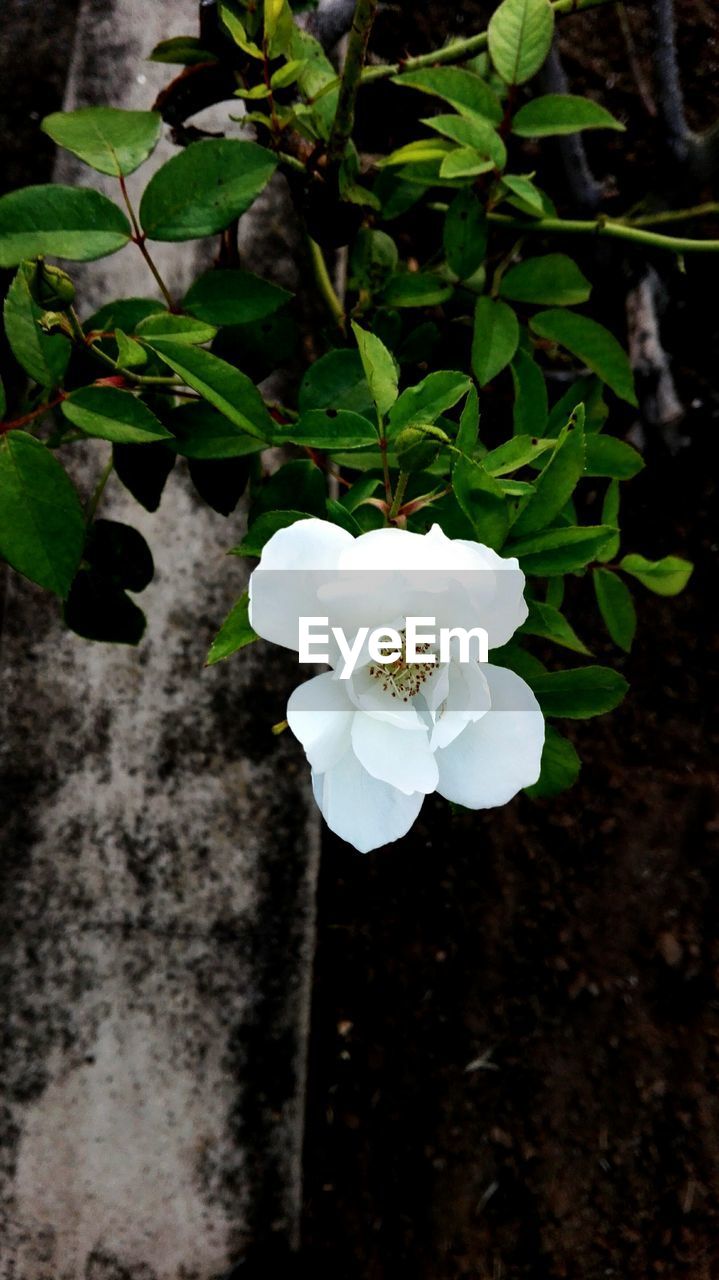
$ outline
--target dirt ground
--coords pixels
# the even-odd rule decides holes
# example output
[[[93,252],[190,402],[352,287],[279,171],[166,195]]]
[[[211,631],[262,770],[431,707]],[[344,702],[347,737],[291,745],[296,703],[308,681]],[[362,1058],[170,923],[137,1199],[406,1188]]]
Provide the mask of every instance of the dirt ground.
[[[585,583],[574,587],[575,621],[598,657],[623,669],[632,686],[627,701],[615,714],[569,729],[584,761],[580,783],[563,797],[535,804],[522,797],[501,811],[451,818],[442,802],[429,802],[409,839],[365,858],[328,839],[322,872],[306,1167],[305,1234],[308,1260],[319,1274],[358,1279],[597,1280],[604,1277],[712,1280],[719,1276],[719,872],[716,800],[717,734],[710,717],[717,695],[716,602],[717,323],[715,309],[719,272],[715,259],[687,259],[685,276],[664,255],[655,257],[668,299],[662,327],[686,415],[674,453],[655,434],[647,440],[647,470],[625,489],[626,546],[649,555],[686,554],[698,567],[686,596],[666,602],[639,590],[640,633],[631,656],[623,659],[602,636]],[[590,92],[627,121],[627,135],[591,138],[587,150],[597,175],[622,192],[623,205],[673,182],[658,127],[642,102],[615,12],[604,9],[563,20],[563,47],[572,89]],[[719,114],[719,18],[711,5],[680,4],[680,48],[691,124],[706,128]],[[599,260],[602,304],[621,321],[627,279],[645,260],[614,254]],[[650,84],[648,5],[626,6],[640,73]],[[437,34],[437,7],[418,17],[412,52]],[[681,204],[716,197],[716,191],[682,192]],[[612,420],[615,431],[632,425],[620,412]],[[717,221],[695,228],[717,236]]]

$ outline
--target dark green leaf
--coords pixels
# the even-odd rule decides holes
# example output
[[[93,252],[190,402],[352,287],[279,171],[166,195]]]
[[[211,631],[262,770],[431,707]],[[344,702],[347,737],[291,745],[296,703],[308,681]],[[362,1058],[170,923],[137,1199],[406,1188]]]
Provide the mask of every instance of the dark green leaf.
[[[288,291],[277,286],[250,272],[231,269],[215,269],[200,277],[190,288],[183,301],[183,308],[199,319],[214,325],[234,325],[251,323],[274,313],[292,296]]]
[[[466,107],[494,124],[501,124],[503,117],[502,104],[495,93],[479,76],[468,70],[455,67],[436,66],[400,74],[394,78],[394,83],[404,87],[413,88],[442,99],[457,107]]]
[[[331,450],[345,450],[378,445],[378,435],[376,430],[366,418],[347,410],[317,409],[304,413],[297,422],[277,429],[277,441],[285,441],[306,447]]]
[[[228,516],[234,511],[247,486],[251,466],[245,457],[233,457],[220,460],[192,458],[188,459],[188,470],[195,488],[204,502],[221,515]]]
[[[349,265],[349,279],[352,287],[358,290],[362,289],[374,294],[382,288],[391,274],[396,270],[398,262],[398,251],[394,241],[385,231],[363,228],[358,233],[351,253]]]
[[[347,511],[352,512],[365,503],[374,495],[381,482],[379,476],[364,476],[359,479],[347,490],[341,496],[340,503]]]
[[[624,556],[619,567],[655,594],[662,596],[675,596],[684,589],[693,571],[693,564],[679,557],[670,555],[656,561],[652,561],[639,554],[634,553]]]
[[[70,112],[54,112],[42,121],[41,128],[58,145],[71,152],[95,170],[113,176],[127,175],[135,171],[152,153],[160,137],[162,119],[158,112],[133,111],[101,106],[79,108]]]
[[[610,668],[592,665],[587,667],[547,673],[532,678],[530,683],[543,711],[546,716],[584,719],[611,711],[621,703],[628,689],[628,683],[622,675]]]
[[[468,187],[456,194],[450,205],[444,223],[443,240],[445,252],[450,269],[461,279],[466,279],[473,275],[485,259],[487,243],[487,224],[485,212],[475,193]]]
[[[632,372],[627,354],[608,330],[590,318],[560,309],[554,309],[536,314],[530,322],[535,334],[566,348],[604,381],[621,398],[633,405],[637,405]]]
[[[208,236],[222,230],[249,208],[271,177],[277,163],[273,154],[252,142],[229,139],[212,139],[193,143],[169,160],[154,174],[143,195],[140,206],[140,219],[143,229],[151,240],[180,241]]]
[[[537,783],[524,789],[526,795],[533,799],[550,798],[571,787],[577,779],[582,764],[572,743],[557,732],[553,726],[547,725],[545,739],[542,755],[540,776]]]
[[[87,435],[117,443],[141,444],[155,442],[159,439],[170,438],[170,433],[145,404],[130,392],[107,386],[86,386],[74,392],[61,402],[61,410],[64,416]]]
[[[554,253],[528,259],[511,268],[502,278],[500,286],[500,295],[513,301],[546,305],[568,306],[587,301],[591,292],[591,285],[574,261],[564,254]]]
[[[176,342],[181,344],[200,345],[211,341],[216,333],[216,328],[191,316],[177,315],[166,312],[153,314],[141,320],[136,327],[136,335],[151,343],[156,340]]]
[[[554,13],[548,0],[504,0],[493,13],[488,26],[488,42],[489,52],[494,66],[507,85],[514,85],[525,83],[539,70],[550,50],[554,27]]]
[[[453,471],[453,482],[454,494],[459,505],[471,524],[478,541],[496,550],[502,547],[509,528],[509,514],[507,501],[501,487],[484,469],[481,463],[462,456],[458,458]]]
[[[522,106],[514,117],[511,130],[520,137],[543,137],[577,132],[586,129],[607,128],[624,132],[625,126],[618,121],[601,105],[585,97],[567,94],[549,94],[534,99]]]
[[[506,554],[517,556],[525,573],[537,576],[552,576],[577,570],[594,560],[615,531],[610,526],[566,527],[547,530],[512,543],[506,547]]]
[[[201,348],[188,346],[180,343],[152,339],[148,344],[182,380],[246,433],[264,441],[270,441],[274,434],[273,422],[255,385],[238,369]]]
[[[459,372],[442,370],[430,374],[418,384],[403,391],[390,409],[388,426],[392,433],[396,433],[405,426],[411,424],[428,424],[435,423],[442,413],[455,405],[470,389],[471,381],[467,376]]]
[[[554,442],[526,435],[519,435],[512,438],[485,455],[482,461],[483,468],[494,476],[501,476],[515,471],[533,461],[554,446]]]
[[[476,303],[472,349],[472,365],[480,386],[486,385],[504,369],[514,357],[519,341],[519,327],[515,313],[506,303],[482,295]]]
[[[577,635],[567,620],[558,609],[549,604],[534,600],[529,603],[529,616],[520,629],[520,633],[547,639],[570,650],[587,656],[590,651]]]
[[[383,292],[383,301],[386,306],[401,308],[432,306],[437,305],[445,301],[452,295],[453,287],[432,273],[426,272],[405,272],[392,275]]]
[[[337,408],[347,410],[369,417],[374,415],[373,401],[358,352],[351,350],[335,350],[327,353],[307,370],[299,390],[299,408],[301,415],[313,409]]]
[[[584,470],[585,449],[583,424],[584,414],[580,405],[560,435],[554,452],[536,480],[534,492],[522,508],[513,526],[513,536],[520,537],[546,528],[562,510],[572,494]]]
[[[252,522],[267,511],[294,510],[324,518],[326,509],[326,487],[324,475],[312,461],[302,459],[286,463],[253,492],[251,515]]]
[[[645,464],[641,456],[631,445],[614,437],[591,434],[586,437],[586,475],[607,477],[625,480],[630,479],[643,469]]]
[[[216,55],[203,48],[198,38],[193,36],[177,36],[159,42],[148,57],[148,61],[189,66],[216,60]]]
[[[629,653],[634,638],[637,622],[636,613],[631,594],[625,582],[613,572],[605,568],[594,568],[593,573],[593,582],[598,605],[609,634],[616,644]]]
[[[182,405],[172,412],[169,422],[175,437],[171,446],[175,452],[188,458],[215,459],[242,457],[259,452],[265,447],[265,443],[254,436],[249,436],[235,424],[208,404],[196,402]]]
[[[258,638],[249,622],[249,598],[247,590],[228,615],[212,644],[206,660],[206,665],[212,665],[229,657],[240,649]]]
[[[131,234],[130,226],[123,212],[105,196],[93,189],[50,184],[27,187],[10,193],[0,198],[0,267],[16,266],[24,259],[46,254],[76,261],[93,260],[116,252],[129,241]]]
[[[67,367],[71,351],[70,341],[64,335],[45,333],[38,324],[44,312],[33,300],[29,287],[35,264],[22,263],[11,285],[4,303],[4,322],[7,341],[15,358],[29,376],[44,388],[53,388],[61,383]]]
[[[543,374],[531,356],[520,347],[512,360],[511,369],[515,395],[513,411],[513,427],[515,435],[543,436],[546,430],[548,409],[547,388]]]
[[[85,333],[100,331],[105,332],[120,328],[127,334],[132,334],[137,324],[147,316],[164,311],[163,302],[141,298],[129,298],[114,301],[103,306],[86,321],[83,326]]]
[[[154,566],[152,554],[146,540],[138,530],[121,522],[99,519],[94,522],[89,532],[83,557],[94,571],[114,585],[133,592],[141,592],[149,585],[154,575]]]
[[[607,489],[603,503],[601,520],[604,525],[614,526],[617,531],[598,552],[596,557],[598,561],[605,563],[614,559],[618,553],[620,545],[619,522],[620,494],[619,481],[613,480]]]
[[[40,441],[20,430],[13,430],[0,437],[0,554],[11,566],[30,580],[64,598],[67,594],[80,561],[85,537],[85,522],[78,497],[65,471],[55,457]]]
[[[475,387],[471,386],[460,416],[460,422],[455,441],[455,446],[459,452],[467,456],[471,455],[477,443],[479,427],[479,398]]]

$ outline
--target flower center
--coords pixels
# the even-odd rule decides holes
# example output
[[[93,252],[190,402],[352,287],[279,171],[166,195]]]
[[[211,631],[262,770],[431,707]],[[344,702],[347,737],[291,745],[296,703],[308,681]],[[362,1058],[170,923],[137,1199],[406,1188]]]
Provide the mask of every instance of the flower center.
[[[401,630],[401,653],[395,661],[384,664],[372,664],[369,668],[369,674],[380,683],[382,690],[389,693],[394,698],[407,702],[419,693],[424,683],[436,669],[436,661],[414,662],[407,662],[405,632]],[[417,654],[431,654],[431,646],[427,644],[416,644]]]

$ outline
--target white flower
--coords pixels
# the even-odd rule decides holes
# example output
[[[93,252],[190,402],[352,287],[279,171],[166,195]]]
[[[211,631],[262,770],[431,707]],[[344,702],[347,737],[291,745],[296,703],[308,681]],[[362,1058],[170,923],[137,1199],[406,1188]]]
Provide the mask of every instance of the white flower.
[[[436,791],[445,798],[474,810],[502,805],[538,778],[545,730],[542,714],[529,686],[510,670],[489,663],[430,660],[419,665],[399,661],[379,667],[365,650],[350,679],[340,679],[340,654],[330,646],[330,669],[298,686],[288,701],[287,720],[310,761],[315,798],[330,829],[363,853],[404,836],[416,819],[426,794]],[[504,559],[481,543],[448,538],[436,524],[425,536],[394,528],[375,530],[356,537],[330,522],[309,517],[273,534],[250,581],[250,621],[258,635],[297,651],[300,616],[324,616],[351,638],[361,626],[392,626],[402,632],[407,617],[433,617],[438,627],[484,627],[490,649],[504,645],[527,617],[523,576],[515,559]]]

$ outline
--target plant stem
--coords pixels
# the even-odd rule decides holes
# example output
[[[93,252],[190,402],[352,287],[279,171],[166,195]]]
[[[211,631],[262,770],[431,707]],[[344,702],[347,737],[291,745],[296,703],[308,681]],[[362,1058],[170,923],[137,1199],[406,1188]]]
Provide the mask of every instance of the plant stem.
[[[388,519],[392,522],[396,517],[402,504],[409,478],[409,473],[404,471],[400,471],[393,499],[389,510]]]
[[[86,523],[89,526],[94,518],[100,501],[105,488],[113,469],[114,462],[112,452],[102,472],[87,506],[86,513]]]
[[[349,35],[346,57],[342,73],[336,111],[328,144],[328,156],[331,163],[340,163],[353,132],[356,97],[363,71],[369,37],[379,0],[357,0],[352,24]]]
[[[44,415],[63,401],[66,397],[65,391],[59,391],[57,395],[50,401],[43,404],[34,410],[20,417],[10,421],[0,422],[0,435],[5,434],[14,429],[20,429],[40,417]]]
[[[523,232],[595,235],[599,237],[612,238],[642,244],[648,247],[667,250],[680,254],[687,252],[719,252],[719,239],[706,240],[670,236],[646,230],[639,226],[599,217],[595,220],[574,220],[555,218],[522,219],[491,212],[487,216],[489,221],[508,230],[519,230]]]
[[[315,277],[319,290],[342,334],[346,333],[344,308],[334,288],[322,250],[316,242],[309,237],[310,253]]]
[[[120,174],[119,179],[120,188],[132,227],[133,233],[133,242],[137,245],[149,268],[171,312],[176,313],[179,309],[163,280],[146,246],[146,238],[137,220],[133,206],[129,196],[124,176]]]
[[[630,225],[640,227],[688,220],[693,218],[719,214],[719,202],[713,201],[708,201],[691,208],[683,209],[671,209],[631,218]]]

